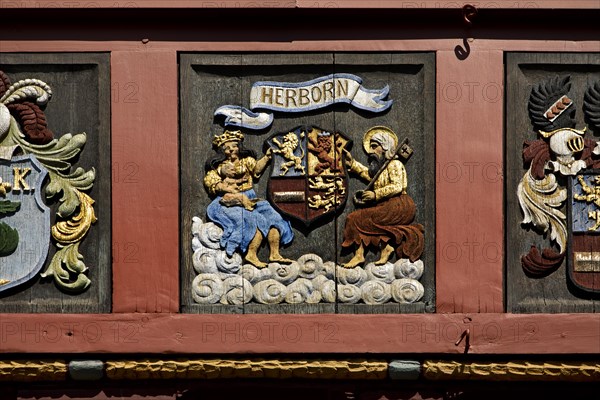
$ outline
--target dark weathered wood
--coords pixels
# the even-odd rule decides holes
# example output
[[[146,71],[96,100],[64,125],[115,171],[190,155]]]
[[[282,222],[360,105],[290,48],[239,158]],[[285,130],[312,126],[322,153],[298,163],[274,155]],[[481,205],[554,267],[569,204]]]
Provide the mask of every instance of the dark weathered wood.
[[[426,312],[425,305],[423,302],[418,302],[413,304],[407,304],[389,303],[376,305],[358,304],[338,304],[338,313],[343,314],[395,314],[399,313],[408,314],[414,314]]]
[[[274,305],[267,305],[252,303],[244,305],[244,313],[247,314],[330,314],[335,313],[335,304],[328,303],[308,304],[304,303],[300,304],[286,304],[286,303]]]
[[[32,281],[0,295],[0,312],[98,313],[111,311],[111,217],[110,110],[111,92],[109,67],[110,59],[108,54],[96,53],[16,54],[3,52],[0,58],[0,69],[7,73],[13,83],[23,79],[33,78],[42,80],[51,87],[53,95],[45,110],[48,126],[56,138],[68,133],[87,133],[86,143],[73,168],[95,169],[96,176],[93,188],[87,192],[95,201],[94,208],[98,221],[93,225],[80,245],[79,250],[88,269],[87,275],[93,283],[85,292],[77,295],[65,294],[56,287],[51,279],[34,278]],[[47,267],[57,249],[52,243],[43,270]],[[49,206],[56,213],[57,203],[56,198]]]
[[[182,231],[181,240],[181,255],[182,259],[181,278],[181,304],[194,312],[239,313],[244,309],[236,306],[223,306],[219,304],[203,306],[197,304],[192,300],[191,283],[196,274],[192,266],[191,231],[192,217],[197,216],[206,222],[205,209],[210,200],[203,186],[203,179],[205,172],[204,163],[212,154],[212,137],[222,132],[218,125],[213,124],[213,112],[221,104],[241,104],[242,100],[239,79],[235,78],[233,71],[238,70],[241,64],[241,55],[189,55],[185,54],[180,57],[181,86],[180,93],[180,105],[181,125],[180,144],[181,154],[180,158],[181,222]]]
[[[576,112],[577,130],[586,126],[582,109],[584,93],[590,83],[600,79],[600,58],[599,54],[535,53],[508,53],[506,60],[506,171],[505,178],[506,212],[506,288],[507,310],[511,312],[527,313],[548,312],[556,313],[595,312],[600,311],[600,297],[585,295],[572,288],[567,277],[566,261],[554,272],[545,278],[533,279],[526,276],[521,265],[521,256],[525,255],[534,243],[541,249],[550,246],[549,237],[543,237],[532,231],[530,227],[524,228],[521,224],[523,216],[517,196],[517,187],[527,170],[524,165],[522,157],[523,144],[525,140],[534,140],[539,138],[530,121],[527,108],[532,86],[555,76],[570,75],[572,84],[569,94],[575,103]],[[557,175],[560,184],[566,187],[566,181]],[[589,130],[585,137],[597,140]],[[567,214],[566,201],[562,211]]]
[[[183,208],[181,224],[183,228],[182,249],[182,304],[192,304],[190,284],[196,274],[191,264],[190,231],[192,216],[199,216],[206,222],[205,210],[211,199],[203,188],[204,162],[214,155],[211,142],[214,135],[222,132],[221,121],[213,121],[212,113],[220,106],[228,104],[248,107],[251,87],[254,82],[267,80],[278,81],[300,82],[333,73],[331,54],[315,54],[280,55],[250,54],[217,57],[223,64],[217,67],[210,67],[205,64],[217,64],[213,55],[183,55],[181,59],[182,93],[181,111],[182,119],[181,192]],[[333,227],[324,225],[310,231],[293,221],[295,238],[290,246],[282,248],[281,252],[285,257],[296,259],[304,254],[315,252],[326,261],[335,258],[335,246],[321,246],[322,243],[335,243]],[[256,151],[258,156],[262,155],[263,141],[274,133],[285,132],[299,125],[314,125],[333,130],[333,116],[329,112],[278,116],[267,132],[247,133],[244,142],[245,147]],[[257,304],[250,312],[272,313],[283,312],[332,312],[332,307],[323,307],[312,308],[307,305],[296,306],[287,304],[265,307]],[[256,193],[262,198],[266,195],[270,166],[255,186]],[[264,243],[259,253],[259,258],[265,261],[268,257],[268,246]],[[220,306],[214,305],[213,312],[218,312]],[[224,312],[228,312],[228,306],[223,306]]]
[[[391,128],[400,140],[407,137],[414,152],[406,166],[408,185],[407,193],[414,199],[417,209],[415,221],[425,226],[425,247],[422,257],[425,266],[424,273],[420,280],[425,288],[425,293],[420,303],[427,303],[431,305],[429,312],[433,311],[435,300],[435,135],[434,127],[435,115],[435,58],[433,54],[424,53],[414,54],[371,54],[335,53],[335,72],[353,73],[363,78],[365,87],[372,88],[390,87],[388,98],[394,100],[394,104],[389,111],[381,114],[370,114],[351,109],[343,112],[336,112],[336,129],[347,133],[355,140],[352,152],[354,158],[366,165],[367,157],[363,149],[362,139],[366,131],[373,126],[382,125]],[[348,214],[356,208],[350,200],[343,212],[337,218],[338,244],[342,241],[345,220]],[[350,177],[350,194],[362,189],[367,185],[355,176]],[[379,251],[366,253],[367,263],[378,259]],[[342,254],[341,262],[347,261],[351,256],[346,249],[338,252]],[[362,312],[366,308],[358,307],[356,312]],[[348,313],[348,306],[342,305]]]
[[[244,311],[244,307],[235,305],[225,305],[218,303],[216,304],[200,304],[182,305],[181,312],[187,313],[198,314],[242,314]]]
[[[219,121],[213,119],[212,114],[218,106],[232,104],[248,107],[251,85],[258,81],[303,82],[334,73],[352,73],[360,76],[366,88],[380,89],[390,84],[390,98],[396,102],[390,111],[380,114],[364,112],[342,104],[306,113],[276,113],[273,125],[264,132],[246,134],[245,145],[261,154],[263,141],[274,133],[284,132],[301,125],[314,125],[326,130],[339,131],[353,140],[352,155],[364,164],[367,158],[362,148],[362,139],[365,132],[374,125],[387,125],[401,137],[408,137],[415,152],[407,166],[410,193],[417,203],[418,211],[416,221],[425,225],[426,247],[424,256],[425,272],[420,281],[427,288],[419,307],[392,306],[375,308],[384,312],[410,310],[422,313],[425,304],[434,305],[435,232],[434,181],[434,54],[400,54],[314,53],[254,54],[184,54],[180,55],[181,97],[180,107],[181,123],[181,225],[182,229],[181,276],[183,311],[211,310],[217,312],[219,305],[209,308],[196,307],[192,298],[190,285],[197,272],[193,271],[190,228],[193,215],[206,220],[205,210],[210,200],[202,184],[205,161],[212,156],[211,143],[213,135],[222,131]],[[349,180],[349,198],[344,210],[336,216],[307,227],[292,220],[295,238],[291,245],[281,251],[285,257],[296,259],[305,254],[315,253],[325,261],[340,263],[349,257],[340,254],[345,217],[354,209],[350,196],[365,185],[352,175]],[[262,305],[253,302],[244,307],[244,313],[334,313],[336,308],[334,304]],[[260,197],[266,194],[270,166],[254,188]],[[264,244],[258,256],[265,261],[268,256],[268,249]],[[369,253],[369,261],[379,254]],[[229,312],[227,306],[223,306],[223,312]]]

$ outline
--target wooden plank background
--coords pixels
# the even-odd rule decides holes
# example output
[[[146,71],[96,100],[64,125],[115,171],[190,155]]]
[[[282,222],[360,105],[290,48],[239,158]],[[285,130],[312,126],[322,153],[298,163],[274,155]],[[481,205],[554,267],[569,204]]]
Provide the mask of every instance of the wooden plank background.
[[[181,205],[182,249],[181,256],[182,308],[184,312],[216,313],[373,313],[424,312],[426,307],[429,312],[434,310],[435,220],[434,107],[434,54],[369,53],[365,54],[333,53],[310,53],[270,54],[259,53],[255,54],[182,54],[180,58],[181,93],[180,114]],[[250,304],[243,306],[199,305],[194,303],[191,294],[191,282],[196,275],[191,264],[192,257],[190,232],[192,217],[197,216],[206,221],[205,208],[211,202],[203,186],[204,162],[214,154],[211,149],[213,136],[222,132],[223,128],[213,118],[213,111],[221,105],[232,104],[248,107],[252,83],[258,81],[303,82],[333,73],[353,73],[364,79],[363,85],[367,88],[378,89],[390,84],[390,98],[395,102],[390,111],[379,114],[359,112],[345,105],[299,114],[276,114],[274,123],[267,133],[256,135],[246,133],[245,146],[261,154],[263,141],[272,134],[283,132],[300,125],[314,125],[323,129],[340,131],[353,140],[352,156],[365,165],[366,156],[362,147],[362,137],[369,128],[378,125],[389,126],[401,139],[407,136],[416,152],[406,165],[408,176],[408,191],[417,204],[416,221],[425,225],[426,247],[423,257],[425,272],[421,280],[426,289],[424,298],[416,304],[401,305],[389,304],[374,307],[365,305],[329,304],[270,305]],[[352,256],[340,250],[345,218],[354,207],[349,197],[345,210],[327,223],[318,223],[308,229],[292,221],[296,239],[281,252],[286,257],[296,259],[305,254],[316,253],[326,261],[345,262]],[[349,196],[366,185],[351,174],[349,181]],[[270,166],[254,189],[260,195],[265,194]],[[265,261],[269,255],[264,246],[258,256]],[[378,253],[368,252],[367,262],[376,259]]]
[[[547,313],[600,312],[600,296],[583,292],[569,282],[567,274],[566,258],[561,267],[547,277],[536,279],[527,277],[522,268],[520,258],[527,253],[533,243],[541,249],[550,247],[549,236],[545,237],[536,233],[529,227],[523,227],[521,223],[523,216],[517,196],[517,187],[527,170],[524,166],[522,154],[524,140],[535,140],[540,138],[530,122],[527,106],[532,87],[549,79],[558,76],[570,75],[572,84],[569,93],[576,109],[575,117],[577,121],[576,129],[582,129],[586,125],[582,108],[584,94],[589,84],[600,80],[600,54],[544,53],[508,53],[507,60],[506,83],[507,87],[506,116],[506,233],[507,261],[506,282],[507,310],[511,312],[530,313]],[[598,140],[597,134],[588,129],[585,138]],[[567,214],[567,201],[561,211]],[[558,181],[566,186],[566,179]]]
[[[22,79],[34,78],[42,80],[52,88],[53,96],[45,109],[48,126],[56,138],[68,133],[74,134],[84,132],[88,135],[86,144],[73,166],[96,170],[96,178],[92,189],[87,192],[95,202],[94,209],[98,221],[91,227],[79,248],[88,269],[87,275],[92,281],[91,286],[83,293],[76,295],[64,293],[57,288],[51,278],[42,279],[38,276],[28,282],[0,294],[0,312],[14,312],[18,313],[37,312],[90,313],[109,312],[111,308],[111,213],[110,116],[111,86],[110,86],[109,53],[79,53],[41,54],[29,53],[14,54],[2,53],[0,61],[0,69],[7,73],[13,84]],[[48,266],[57,248],[52,243],[42,271]],[[56,213],[58,196],[47,205]],[[56,220],[53,214],[51,224]]]

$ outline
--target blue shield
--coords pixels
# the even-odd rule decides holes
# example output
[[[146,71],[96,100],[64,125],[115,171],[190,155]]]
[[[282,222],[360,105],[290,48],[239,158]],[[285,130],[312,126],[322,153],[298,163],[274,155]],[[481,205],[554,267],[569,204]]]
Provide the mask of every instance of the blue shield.
[[[578,288],[588,292],[600,292],[600,170],[584,170],[574,177],[570,177],[569,194],[570,203],[569,222],[570,228],[568,245],[569,253],[567,268],[570,280]]]
[[[48,172],[33,155],[16,156],[9,160],[0,159],[0,236],[0,292],[22,284],[36,276],[44,264],[47,256],[50,242],[50,219],[51,211],[42,200],[42,185]]]

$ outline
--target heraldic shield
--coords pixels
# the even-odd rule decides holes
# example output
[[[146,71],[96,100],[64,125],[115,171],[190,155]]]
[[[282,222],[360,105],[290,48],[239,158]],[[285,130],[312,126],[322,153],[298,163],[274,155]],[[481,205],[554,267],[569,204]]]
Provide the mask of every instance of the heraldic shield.
[[[300,221],[307,226],[316,221],[333,215],[345,206],[348,194],[348,179],[345,167],[343,153],[352,142],[340,132],[329,132],[316,127],[306,127],[302,126],[285,133],[280,133],[272,136],[264,142],[266,147],[272,149],[273,159],[272,173],[269,180],[268,189],[269,200],[278,211],[283,214]]]
[[[33,155],[15,156],[10,159],[0,159],[0,292],[24,283],[37,275],[44,263],[48,253],[50,238],[50,210],[42,200],[42,184],[48,172],[37,160]]]
[[[568,267],[569,276],[572,282],[579,288],[589,292],[600,292],[600,170],[585,170],[570,179],[570,210],[569,215],[571,228],[570,233]]]

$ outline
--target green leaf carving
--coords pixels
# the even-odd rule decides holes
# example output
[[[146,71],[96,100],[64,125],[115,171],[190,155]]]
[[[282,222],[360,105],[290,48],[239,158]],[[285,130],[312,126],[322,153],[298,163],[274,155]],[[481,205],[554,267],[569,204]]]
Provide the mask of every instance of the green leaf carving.
[[[88,270],[83,261],[83,257],[78,250],[79,243],[73,243],[62,248],[56,253],[47,269],[40,275],[43,277],[53,276],[56,283],[65,290],[71,292],[78,293],[86,289],[92,283],[84,273]]]
[[[0,200],[0,216],[3,216],[7,214],[11,214],[15,212],[19,209],[21,203],[17,201],[18,202],[14,202],[9,200]]]
[[[13,253],[16,249],[18,245],[19,241],[19,235],[16,229],[11,228],[10,226],[3,222],[0,222],[0,256],[4,257],[9,255]]]
[[[66,218],[73,214],[80,203],[79,197],[76,192],[86,190],[92,187],[95,177],[95,171],[93,168],[87,172],[82,168],[77,168],[72,174],[64,175],[57,172],[50,172],[50,182],[46,188],[46,197],[51,198],[62,192],[62,196],[60,199],[60,205],[57,212],[61,217]]]

